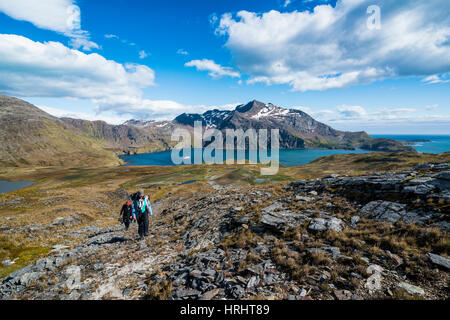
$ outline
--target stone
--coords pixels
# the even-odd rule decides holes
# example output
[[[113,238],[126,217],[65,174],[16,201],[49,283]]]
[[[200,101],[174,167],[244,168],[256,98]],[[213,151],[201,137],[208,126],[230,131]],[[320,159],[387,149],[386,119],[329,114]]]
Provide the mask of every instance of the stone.
[[[52,245],[52,250],[55,251],[59,251],[70,248],[69,246],[63,245],[54,245],[53,247]]]
[[[295,199],[296,201],[309,202],[313,200],[312,198],[308,197],[301,196],[297,195]]]
[[[371,265],[370,264],[366,270],[367,273],[370,274],[381,273],[385,270],[381,266],[374,264]]]
[[[26,273],[19,277],[19,283],[24,286],[27,287],[31,284],[30,283],[40,278],[44,273],[42,272],[29,272],[31,273]]]
[[[402,191],[402,193],[412,193],[418,195],[425,195],[436,189],[437,188],[433,185],[427,184],[420,184],[422,185],[410,186],[406,186]]]
[[[299,181],[295,181],[291,183],[290,184],[289,186],[293,188],[298,188],[306,185],[307,183],[307,181],[303,180],[297,180]]]
[[[197,298],[201,293],[200,291],[192,289],[181,289],[176,291],[175,296],[179,298]]]
[[[427,169],[431,169],[435,166],[432,164],[421,164],[417,166],[413,169],[416,170],[422,170]]]
[[[371,263],[370,262],[370,260],[366,257],[362,257],[359,259],[363,261],[367,264]]]
[[[9,266],[15,263],[15,262],[9,259],[2,261],[2,265],[6,267],[7,266]]]
[[[237,299],[241,299],[245,294],[245,290],[239,285],[236,285],[230,289],[230,294],[233,298]]]
[[[444,257],[432,253],[428,253],[427,256],[430,260],[431,262],[444,268],[448,270],[450,269],[450,260]]]
[[[303,288],[299,290],[298,294],[300,297],[304,297],[306,296],[308,292]]]
[[[327,231],[326,220],[322,218],[316,218],[312,220],[308,227],[309,230],[316,231]]]
[[[403,289],[408,293],[412,295],[417,295],[421,296],[425,295],[425,291],[421,288],[417,286],[412,285],[405,282],[402,282],[398,284],[398,288],[399,287]]]
[[[443,164],[438,164],[434,165],[433,169],[438,170],[446,170],[450,169],[450,164],[448,163],[441,163]]]
[[[442,180],[446,180],[450,181],[450,171],[445,171],[440,173],[435,176],[436,178]]]
[[[193,270],[189,272],[189,277],[194,278],[202,278],[202,272],[198,270]]]
[[[220,289],[216,288],[217,289],[213,289],[205,293],[201,296],[200,300],[212,300],[218,293],[219,295]]]
[[[371,275],[367,280],[365,284],[365,288],[371,293],[378,291],[382,289],[381,280],[382,282],[382,273],[384,269],[381,266],[373,264],[366,269],[367,274]]]
[[[258,285],[260,281],[259,277],[257,276],[252,276],[247,283],[247,289],[250,289]]]
[[[406,213],[406,205],[398,203],[388,201],[376,200],[378,201],[373,201],[364,206],[359,212],[360,216],[378,221],[394,223],[400,220]]]
[[[351,222],[350,222],[352,227],[355,228],[360,220],[360,217],[358,216],[352,216],[351,218]]]
[[[342,232],[343,228],[343,222],[341,219],[335,218],[334,217],[327,220],[327,228],[328,230],[332,230],[338,232]]]
[[[332,230],[338,232],[342,232],[343,228],[343,221],[340,219],[332,217],[328,218],[316,218],[312,219],[308,227],[309,230],[314,231],[321,231]]]
[[[380,273],[375,273],[368,278],[365,284],[365,288],[369,290],[370,294],[371,293],[375,291],[378,291],[382,289],[381,284],[382,277]]]
[[[283,233],[291,227],[295,227],[311,219],[302,214],[296,214],[290,211],[274,212],[272,211],[270,212],[263,210],[264,212],[261,218],[261,222],[266,226],[279,232]]]
[[[352,298],[353,294],[350,291],[346,290],[334,290],[333,292],[335,296],[338,300],[352,300]]]

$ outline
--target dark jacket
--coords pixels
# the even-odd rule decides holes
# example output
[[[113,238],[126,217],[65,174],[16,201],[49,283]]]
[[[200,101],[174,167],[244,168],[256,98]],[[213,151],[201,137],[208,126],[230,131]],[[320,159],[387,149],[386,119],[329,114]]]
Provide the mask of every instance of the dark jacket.
[[[128,206],[125,203],[122,207],[120,214],[124,219],[130,219],[132,216],[132,205]]]

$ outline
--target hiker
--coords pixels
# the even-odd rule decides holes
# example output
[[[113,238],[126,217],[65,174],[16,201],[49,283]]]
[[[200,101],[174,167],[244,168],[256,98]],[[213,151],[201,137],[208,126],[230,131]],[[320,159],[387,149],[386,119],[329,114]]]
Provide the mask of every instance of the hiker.
[[[133,219],[132,212],[132,208],[131,201],[127,201],[122,207],[121,212],[120,210],[121,221],[125,226],[125,230],[128,230],[132,217]]]
[[[142,239],[146,236],[148,236],[149,220],[149,216],[152,216],[152,211],[150,202],[149,197],[145,195],[143,190],[140,190],[135,198],[132,208],[133,208],[132,215],[134,220],[138,222],[138,231],[140,239]]]

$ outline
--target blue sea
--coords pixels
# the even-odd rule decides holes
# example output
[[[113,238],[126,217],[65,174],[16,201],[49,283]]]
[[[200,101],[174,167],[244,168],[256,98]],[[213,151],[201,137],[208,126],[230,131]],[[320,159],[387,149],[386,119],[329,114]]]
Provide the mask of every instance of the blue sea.
[[[310,149],[306,150],[280,150],[280,163],[284,166],[295,166],[307,164],[321,157],[338,154],[359,153],[368,153],[368,151],[360,150],[340,150],[318,149]],[[375,138],[388,138],[402,141],[423,139],[430,140],[430,142],[424,142],[416,143],[412,145],[419,153],[434,153],[436,154],[450,151],[450,135],[446,136],[403,135],[371,135]],[[126,165],[138,165],[172,166],[175,165],[172,161],[171,156],[171,151],[141,154],[129,156],[120,156],[126,163]],[[234,159],[238,158],[236,152]],[[248,159],[248,152],[245,157]],[[194,152],[191,153],[193,157]]]
[[[412,145],[418,152],[423,153],[432,153],[437,154],[450,151],[450,135],[435,136],[427,135],[372,135],[372,137],[377,138],[385,138],[397,140],[402,141],[424,139],[432,141],[430,142],[422,142],[416,143]]]

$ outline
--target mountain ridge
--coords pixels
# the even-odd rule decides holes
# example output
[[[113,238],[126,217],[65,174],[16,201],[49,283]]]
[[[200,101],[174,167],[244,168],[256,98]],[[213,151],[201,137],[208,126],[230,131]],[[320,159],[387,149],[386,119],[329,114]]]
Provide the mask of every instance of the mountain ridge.
[[[161,121],[133,119],[119,125],[112,125],[102,121],[93,121],[69,118],[58,118],[49,114],[27,102],[16,98],[0,95],[0,143],[0,163],[9,166],[21,166],[38,165],[43,166],[88,165],[116,165],[122,163],[117,155],[164,151],[172,149],[177,143],[170,140],[172,133],[176,128],[183,128],[193,131],[194,121],[201,121],[206,129],[215,128],[222,131],[229,129],[280,129],[280,149],[305,149],[316,148],[339,149],[354,149],[359,148],[372,151],[397,151],[416,152],[414,148],[404,145],[398,141],[386,139],[374,139],[364,132],[347,132],[336,130],[314,119],[303,111],[286,109],[254,100],[246,104],[238,106],[233,110],[209,110],[201,114],[182,114],[171,121]]]
[[[228,129],[280,129],[280,147],[283,149],[308,149],[312,148],[347,149],[351,150],[359,148],[371,151],[402,151],[415,152],[415,149],[408,147],[397,141],[390,139],[374,139],[364,131],[356,132],[340,131],[316,120],[306,113],[300,110],[283,108],[276,106],[271,103],[266,104],[256,100],[251,101],[251,102],[237,106],[234,110],[227,111],[213,110],[208,111],[202,114],[190,114],[184,113],[173,120],[173,123],[184,126],[193,127],[195,121],[201,121],[203,126],[207,128],[215,128],[221,131]]]

